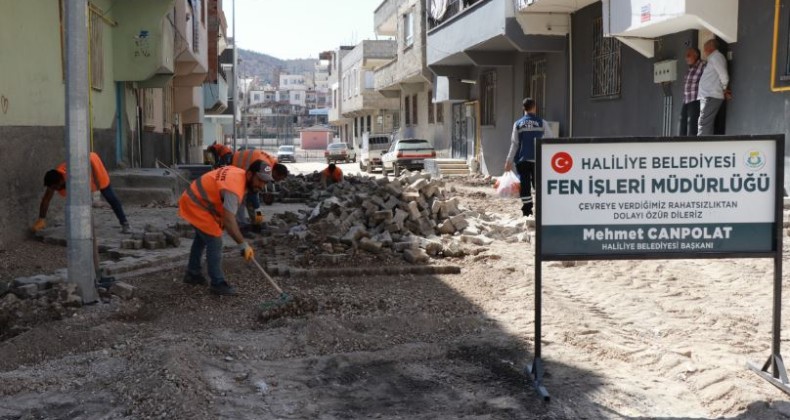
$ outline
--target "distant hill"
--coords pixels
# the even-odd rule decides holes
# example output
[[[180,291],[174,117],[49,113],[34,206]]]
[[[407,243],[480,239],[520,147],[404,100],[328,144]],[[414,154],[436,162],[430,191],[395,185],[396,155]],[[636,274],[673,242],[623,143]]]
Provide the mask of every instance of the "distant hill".
[[[292,74],[299,74],[314,70],[314,65],[318,59],[302,59],[284,60],[265,54],[243,49],[239,49],[240,70],[239,77],[252,77],[257,76],[262,83],[270,83],[275,84],[279,81],[277,75],[279,71]]]

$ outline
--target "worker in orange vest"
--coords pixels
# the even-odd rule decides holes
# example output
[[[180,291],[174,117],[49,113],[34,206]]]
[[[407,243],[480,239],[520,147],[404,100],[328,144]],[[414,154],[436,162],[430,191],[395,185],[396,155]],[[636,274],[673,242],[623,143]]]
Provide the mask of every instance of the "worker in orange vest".
[[[263,150],[249,149],[241,150],[234,153],[232,159],[232,165],[246,169],[253,162],[257,160],[262,160],[274,169],[278,162],[277,157]]]
[[[193,226],[195,233],[184,282],[190,284],[199,285],[206,284],[207,280],[202,275],[201,262],[203,251],[206,250],[207,269],[211,284],[211,292],[220,295],[235,295],[236,291],[225,279],[222,269],[222,233],[224,229],[236,242],[244,259],[249,262],[254,258],[254,250],[244,239],[236,221],[236,214],[242,199],[246,193],[256,192],[263,188],[266,182],[273,182],[271,168],[262,161],[255,161],[246,171],[233,166],[226,166],[209,172],[194,181],[181,196],[179,202],[179,215]]]
[[[286,166],[277,162],[276,157],[264,151],[251,149],[237,151],[233,154],[232,165],[246,170],[255,161],[261,160],[272,168],[272,176],[275,182],[279,182],[288,176],[288,170]],[[262,225],[264,217],[260,202],[260,197],[258,193],[252,193],[243,198],[249,215],[255,215],[250,217],[254,225]],[[248,223],[246,217],[242,219],[244,223]]]
[[[322,188],[326,188],[328,184],[340,183],[344,181],[344,176],[342,170],[334,164],[329,164],[328,167],[321,172],[321,181]]]
[[[233,156],[233,152],[231,148],[223,144],[215,142],[207,148],[207,151],[211,153],[214,157],[215,167],[230,165]]]
[[[101,194],[110,205],[120,224],[122,233],[131,233],[131,228],[125,214],[121,203],[115,194],[110,184],[110,178],[107,171],[100,158],[96,153],[90,152],[91,179],[90,183],[92,192],[99,190]],[[60,164],[57,168],[49,171],[45,174],[44,181],[46,190],[40,204],[39,217],[32,227],[33,232],[37,232],[46,227],[46,217],[50,202],[55,192],[66,198],[66,183],[67,171],[66,162]]]

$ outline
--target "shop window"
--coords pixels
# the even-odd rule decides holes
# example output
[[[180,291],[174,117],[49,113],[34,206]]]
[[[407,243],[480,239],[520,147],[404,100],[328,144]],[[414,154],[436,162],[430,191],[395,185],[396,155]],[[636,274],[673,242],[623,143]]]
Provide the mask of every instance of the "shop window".
[[[436,105],[436,122],[439,124],[443,124],[444,120],[443,102],[438,102],[434,105]]]
[[[404,117],[405,115],[404,122],[405,126],[407,126],[411,125],[411,115],[410,96],[405,96],[404,101]]]
[[[418,96],[416,93],[412,98],[412,113],[413,111],[412,120],[412,124],[414,125],[418,125]]]

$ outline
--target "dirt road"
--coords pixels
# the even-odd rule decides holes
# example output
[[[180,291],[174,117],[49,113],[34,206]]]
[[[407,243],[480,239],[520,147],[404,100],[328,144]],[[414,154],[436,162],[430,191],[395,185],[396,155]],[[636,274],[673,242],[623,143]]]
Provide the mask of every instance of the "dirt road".
[[[554,399],[547,405],[536,398],[523,373],[532,349],[533,256],[530,245],[495,242],[484,252],[467,258],[432,260],[432,264],[460,265],[463,269],[459,275],[302,278],[280,278],[287,290],[318,300],[318,312],[261,323],[256,317],[258,306],[277,295],[252,268],[237,258],[225,259],[226,274],[241,296],[218,299],[205,288],[183,285],[180,269],[129,280],[138,287],[136,299],[85,307],[70,319],[42,323],[0,345],[0,418],[332,419],[512,419],[697,418],[783,419],[790,409],[785,396],[744,368],[745,361],[764,361],[770,346],[770,262],[749,260],[598,262],[569,267],[547,262],[545,272],[544,353],[549,374],[545,382]],[[513,215],[518,208],[516,201],[491,199],[486,188],[457,185],[463,202],[476,211]]]

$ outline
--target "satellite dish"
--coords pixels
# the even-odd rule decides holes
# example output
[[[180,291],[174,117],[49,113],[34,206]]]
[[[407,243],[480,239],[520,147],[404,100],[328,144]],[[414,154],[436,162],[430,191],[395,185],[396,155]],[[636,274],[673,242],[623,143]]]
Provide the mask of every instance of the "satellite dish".
[[[443,17],[447,10],[448,0],[430,0],[430,14],[433,19],[438,21]]]

